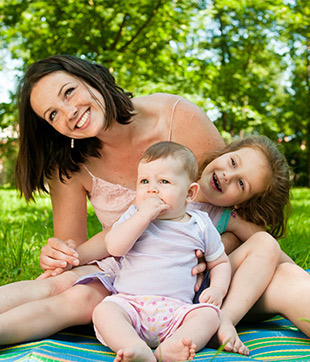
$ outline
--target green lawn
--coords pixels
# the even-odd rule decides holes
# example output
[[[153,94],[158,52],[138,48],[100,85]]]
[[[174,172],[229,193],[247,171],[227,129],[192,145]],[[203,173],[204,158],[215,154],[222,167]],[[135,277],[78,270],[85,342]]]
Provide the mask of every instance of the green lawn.
[[[27,204],[24,200],[19,198],[15,190],[8,190],[0,189],[0,264],[0,284],[4,284],[18,280],[27,279],[32,279],[41,273],[38,260],[41,248],[45,243],[47,238],[53,235],[52,216],[51,206],[49,196],[45,195],[36,199],[36,203]],[[302,268],[310,268],[310,196],[310,190],[305,188],[300,188],[292,190],[292,201],[293,211],[289,221],[287,237],[280,241],[282,249],[296,261]],[[93,211],[91,205],[88,206],[88,236],[91,236],[101,229],[101,227]]]

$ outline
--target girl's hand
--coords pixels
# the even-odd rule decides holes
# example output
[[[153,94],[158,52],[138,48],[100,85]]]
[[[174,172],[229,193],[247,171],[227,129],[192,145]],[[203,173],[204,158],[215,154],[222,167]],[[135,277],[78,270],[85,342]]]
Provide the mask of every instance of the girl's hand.
[[[198,292],[199,289],[202,284],[203,280],[203,274],[207,267],[206,261],[205,260],[203,256],[203,254],[201,250],[196,250],[196,255],[198,259],[198,263],[192,270],[192,275],[197,275],[197,278],[196,283],[194,288],[195,292]]]
[[[44,271],[48,270],[52,270],[56,271],[57,267],[64,270],[68,265],[76,266],[79,265],[78,254],[76,251],[76,245],[74,241],[70,239],[65,242],[57,238],[49,238],[46,245],[42,247],[40,257],[40,266]],[[60,274],[58,269],[58,274]]]

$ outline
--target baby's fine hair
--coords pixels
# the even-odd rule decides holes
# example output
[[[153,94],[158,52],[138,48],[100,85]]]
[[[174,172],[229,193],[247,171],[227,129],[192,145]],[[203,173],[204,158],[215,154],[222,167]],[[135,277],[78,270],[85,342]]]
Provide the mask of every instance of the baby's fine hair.
[[[154,161],[158,159],[165,159],[169,157],[181,161],[184,170],[188,175],[191,182],[197,181],[198,173],[198,164],[196,159],[192,151],[185,146],[179,144],[174,142],[168,141],[163,141],[152,145],[144,152],[140,159],[140,162],[149,162]]]
[[[238,205],[235,210],[238,214],[242,218],[257,225],[262,226],[268,230],[270,234],[276,238],[285,237],[286,231],[287,220],[291,209],[290,204],[290,188],[291,184],[289,176],[289,167],[284,156],[279,150],[276,144],[268,138],[264,136],[252,136],[236,140],[229,144],[221,151],[208,156],[198,172],[200,176],[207,164],[216,158],[224,154],[236,151],[243,148],[251,148],[255,150],[259,150],[265,158],[270,171],[269,181],[264,191],[255,195],[248,200]]]

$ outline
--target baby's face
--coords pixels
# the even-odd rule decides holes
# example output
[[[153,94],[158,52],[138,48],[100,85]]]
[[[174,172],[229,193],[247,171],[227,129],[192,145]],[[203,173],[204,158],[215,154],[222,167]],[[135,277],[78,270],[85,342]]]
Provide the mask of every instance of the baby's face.
[[[208,202],[218,206],[235,206],[249,199],[255,195],[264,191],[270,182],[270,170],[264,155],[261,151],[253,148],[246,147],[233,152],[227,153],[217,158],[208,164],[203,172],[199,183],[201,188],[201,192],[206,200]]]
[[[139,206],[144,199],[152,197],[157,197],[170,206],[169,210],[163,212],[159,217],[163,219],[170,219],[177,218],[185,214],[186,202],[191,182],[180,161],[171,157],[164,159],[159,159],[149,162],[140,161],[138,168],[138,177],[136,191],[136,205]]]

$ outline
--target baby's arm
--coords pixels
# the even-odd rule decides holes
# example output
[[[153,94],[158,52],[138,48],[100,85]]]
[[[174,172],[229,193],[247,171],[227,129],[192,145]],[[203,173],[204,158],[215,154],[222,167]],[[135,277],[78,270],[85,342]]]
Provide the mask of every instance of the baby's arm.
[[[162,211],[166,210],[170,207],[157,197],[151,197],[153,198],[148,198],[142,202],[136,213],[134,214],[128,219],[121,223],[114,225],[106,235],[105,240],[107,251],[113,256],[119,257],[125,255],[133,246],[137,240],[148,226],[150,222],[158,216]]]
[[[199,302],[204,303],[210,303],[220,307],[225,296],[227,292],[231,278],[231,270],[230,263],[228,257],[225,252],[219,257],[215,260],[211,262],[207,262],[207,266],[210,272],[210,286],[204,290],[201,294],[199,298]]]

